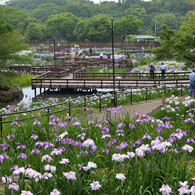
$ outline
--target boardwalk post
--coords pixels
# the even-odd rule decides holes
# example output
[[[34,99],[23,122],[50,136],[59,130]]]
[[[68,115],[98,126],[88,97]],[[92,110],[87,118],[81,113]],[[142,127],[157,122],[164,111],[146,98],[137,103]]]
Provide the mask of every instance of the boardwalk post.
[[[164,85],[164,94],[166,94],[166,85]]]
[[[35,87],[34,92],[35,98],[36,96],[36,89]]]
[[[115,105],[117,108],[117,92],[115,92],[115,96],[116,94],[115,99]]]
[[[70,121],[71,113],[71,103],[69,101],[69,119]]]
[[[182,97],[182,83],[181,86],[181,94],[180,94]]]
[[[148,91],[146,87],[146,102],[148,98],[147,99],[148,92],[147,94]]]
[[[101,114],[101,95],[99,95],[99,110]]]
[[[84,97],[84,111],[86,111],[86,97]]]
[[[132,104],[132,87],[131,89],[131,106]]]
[[[48,106],[47,110],[48,116],[48,122],[49,120],[49,113],[50,111]]]
[[[3,125],[2,121],[2,117],[0,117],[0,125],[1,135],[1,139],[2,137]]]

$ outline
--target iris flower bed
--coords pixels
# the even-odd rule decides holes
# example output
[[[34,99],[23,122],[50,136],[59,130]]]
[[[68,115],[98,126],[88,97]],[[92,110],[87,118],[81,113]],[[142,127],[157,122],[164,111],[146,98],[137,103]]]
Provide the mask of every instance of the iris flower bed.
[[[113,103],[111,102],[112,94],[108,93],[104,94],[99,94],[87,97],[86,95],[85,97],[86,104],[84,104],[84,97],[78,97],[78,99],[72,99],[71,97],[65,98],[52,98],[44,99],[40,98],[38,101],[34,102],[30,105],[17,106],[19,105],[9,105],[4,108],[0,109],[0,114],[6,114],[23,111],[29,111],[26,113],[24,113],[3,117],[3,121],[17,120],[19,118],[25,119],[36,116],[41,116],[50,112],[62,111],[57,114],[65,113],[64,115],[70,114],[68,108],[71,107],[71,115],[75,116],[80,115],[86,111],[86,107],[92,108],[96,111],[102,109],[100,110],[104,110],[109,107],[113,107]],[[146,100],[146,89],[139,89],[139,91],[132,91],[131,95],[131,90],[125,90],[127,91],[117,93],[117,104],[122,105]],[[178,96],[185,95],[189,93],[189,89],[190,88],[186,87],[181,90],[180,88],[166,88],[166,96],[168,97],[173,94]],[[153,89],[148,89],[147,94],[147,100],[158,98],[161,98],[165,91],[164,89],[160,88],[155,88]],[[33,111],[31,110],[50,106],[54,105],[56,105],[49,108],[49,112],[47,108],[41,109],[37,111]],[[100,105],[100,95],[102,97]],[[6,128],[10,128],[7,125]],[[71,102],[69,106],[69,102]]]
[[[191,71],[191,69],[186,67],[185,64],[186,63],[171,61],[162,61],[167,67],[166,73],[167,72],[176,72]],[[149,66],[147,65],[142,65],[144,66],[139,66],[131,70],[133,71],[130,72],[149,72],[150,70]],[[160,70],[161,62],[156,63],[158,64],[154,64],[154,65],[156,69],[155,73],[156,72],[160,72]]]
[[[130,117],[126,115],[122,118],[117,118],[117,113],[123,107],[112,108],[108,108],[104,120],[98,120],[93,109],[86,108],[85,117],[70,117],[63,114],[59,116],[52,115],[49,118],[41,117],[33,121],[22,122],[14,121],[6,131],[7,136],[4,136],[1,141],[0,170],[1,179],[4,187],[4,193],[9,194],[73,194],[180,194],[195,194],[195,184],[194,186],[195,175],[194,146],[195,140],[194,124],[195,100],[188,96],[182,103],[175,96],[171,96],[167,101],[166,106],[156,112],[151,116],[147,116],[141,113],[135,113],[135,118],[130,121]],[[115,118],[111,117],[111,113],[115,113]]]

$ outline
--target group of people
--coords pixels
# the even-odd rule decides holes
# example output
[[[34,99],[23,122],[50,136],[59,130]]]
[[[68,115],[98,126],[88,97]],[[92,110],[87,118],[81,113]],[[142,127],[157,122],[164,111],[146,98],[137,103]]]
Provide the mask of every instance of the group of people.
[[[192,73],[189,74],[190,86],[189,94],[191,97],[193,93],[195,96],[195,68],[192,72]],[[162,62],[160,67],[162,79],[165,79],[165,72],[167,68],[167,66],[163,63]],[[155,72],[156,68],[155,69],[154,64],[151,64],[149,65],[150,69],[150,79],[154,79]]]
[[[162,62],[160,67],[162,79],[165,79],[165,72],[167,68],[167,66]],[[149,65],[150,69],[150,79],[154,79],[155,72],[156,68],[155,68],[153,63]]]

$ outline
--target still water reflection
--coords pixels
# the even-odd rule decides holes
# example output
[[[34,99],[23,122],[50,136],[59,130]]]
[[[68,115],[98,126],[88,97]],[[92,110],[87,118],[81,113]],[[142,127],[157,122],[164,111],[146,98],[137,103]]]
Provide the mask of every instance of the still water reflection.
[[[32,102],[37,100],[41,98],[41,99],[46,98],[52,97],[61,98],[67,97],[76,98],[79,96],[84,96],[88,94],[86,93],[75,93],[67,94],[69,93],[56,92],[58,91],[48,93],[43,95],[42,93],[41,96],[38,92],[36,97],[35,98],[34,90],[32,90],[31,86],[27,87],[24,87],[23,90],[24,95],[23,99],[19,102],[19,105],[28,105],[32,103]],[[110,92],[113,90],[111,89],[98,89],[96,90],[100,93],[106,92]]]

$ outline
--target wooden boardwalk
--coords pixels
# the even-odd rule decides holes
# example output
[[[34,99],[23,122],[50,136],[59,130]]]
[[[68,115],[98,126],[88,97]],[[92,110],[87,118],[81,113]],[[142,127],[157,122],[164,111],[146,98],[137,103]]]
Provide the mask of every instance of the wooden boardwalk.
[[[113,79],[111,78],[73,78],[73,74],[66,75],[65,77],[57,78],[49,78],[49,74],[48,72],[46,73],[38,76],[32,79],[32,89],[40,88],[57,89],[68,89],[93,91],[99,88],[101,89],[108,88],[113,88]],[[187,78],[178,78],[156,79],[142,79],[136,78],[138,79],[126,78],[117,78],[116,76],[115,81],[115,88],[120,90],[132,88],[140,88],[164,86],[174,86],[189,85],[189,79]]]

